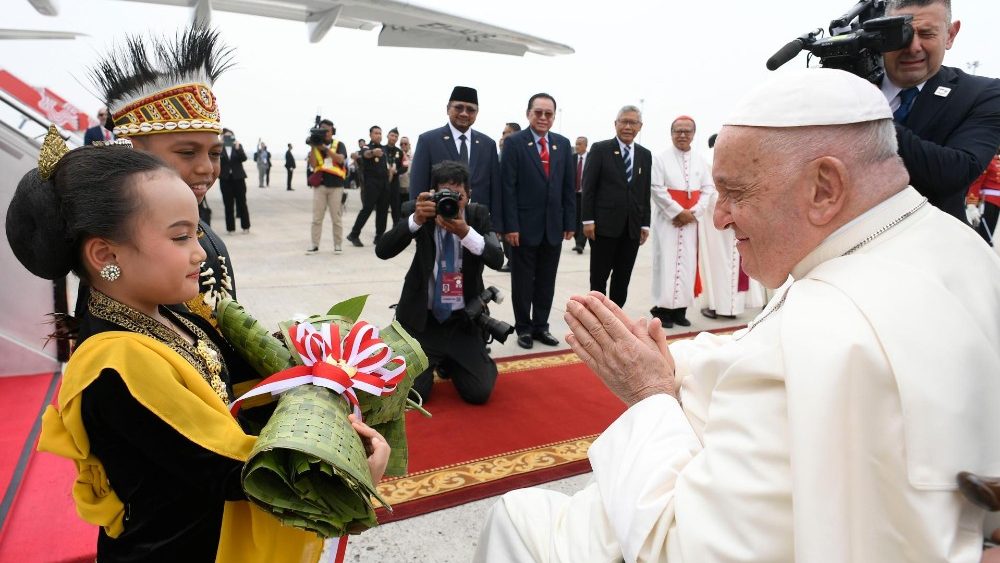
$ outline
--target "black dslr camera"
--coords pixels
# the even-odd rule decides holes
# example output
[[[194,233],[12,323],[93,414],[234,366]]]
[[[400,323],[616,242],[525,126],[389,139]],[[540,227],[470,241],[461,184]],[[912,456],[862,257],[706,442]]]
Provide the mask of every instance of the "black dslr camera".
[[[844,15],[830,22],[829,37],[822,39],[823,29],[816,29],[788,43],[768,60],[766,65],[769,70],[774,70],[795,57],[800,50],[808,50],[811,56],[819,56],[821,67],[845,70],[876,84],[880,82],[884,74],[882,53],[901,49],[909,45],[913,37],[912,16],[908,15],[885,17],[886,0],[861,0]]]
[[[485,335],[488,335],[487,342],[491,339],[504,343],[510,334],[514,333],[514,327],[507,323],[491,318],[488,313],[488,302],[502,303],[504,297],[501,291],[495,286],[489,286],[472,302],[466,304],[465,312],[469,319],[482,329]]]
[[[460,208],[459,202],[462,196],[460,193],[446,189],[439,189],[431,196],[436,205],[436,213],[444,219],[450,220],[454,219],[458,216]]]

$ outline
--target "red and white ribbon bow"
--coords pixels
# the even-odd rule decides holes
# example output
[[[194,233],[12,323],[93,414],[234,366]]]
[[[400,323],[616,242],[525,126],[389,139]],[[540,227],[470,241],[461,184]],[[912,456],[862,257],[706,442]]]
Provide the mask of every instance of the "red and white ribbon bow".
[[[275,395],[301,385],[312,384],[328,388],[341,395],[350,403],[356,416],[362,416],[355,389],[377,396],[392,394],[406,373],[406,362],[402,356],[392,357],[392,350],[379,337],[378,329],[365,321],[360,321],[353,326],[347,336],[341,342],[339,325],[331,322],[314,325],[305,321],[293,326],[288,330],[292,345],[302,360],[304,365],[287,369],[270,376],[232,403],[230,407],[231,413],[235,416],[244,400],[267,393]]]

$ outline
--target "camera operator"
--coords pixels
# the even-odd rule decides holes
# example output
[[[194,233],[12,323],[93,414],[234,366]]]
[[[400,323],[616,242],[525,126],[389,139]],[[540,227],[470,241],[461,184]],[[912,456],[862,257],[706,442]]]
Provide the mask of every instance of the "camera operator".
[[[908,47],[883,54],[886,74],[880,86],[894,113],[900,153],[910,177],[910,183],[935,206],[966,223],[965,197],[968,187],[986,168],[1000,142],[1000,80],[970,75],[957,68],[942,66],[945,51],[951,48],[960,27],[960,21],[951,21],[951,0],[889,0],[886,16],[913,15],[914,36]]]
[[[484,292],[482,275],[484,264],[498,270],[503,263],[503,253],[498,239],[492,231],[489,210],[483,205],[469,202],[469,172],[463,164],[453,161],[444,161],[431,168],[431,186],[435,193],[424,192],[402,206],[403,219],[380,239],[376,246],[376,255],[383,260],[399,255],[414,239],[417,244],[415,256],[405,278],[396,314],[401,324],[421,345],[429,361],[429,368],[417,378],[413,386],[426,401],[431,393],[434,369],[451,378],[460,396],[468,403],[481,404],[489,400],[497,375],[497,366],[487,353],[484,335],[479,326],[466,312],[466,306],[474,303]],[[443,218],[450,211],[454,213],[451,219]]]
[[[329,211],[331,219],[335,253],[341,253],[343,232],[341,207],[343,200],[345,181],[347,174],[347,151],[343,144],[334,139],[335,128],[331,120],[323,119],[310,132],[308,143],[310,147],[309,166],[315,171],[309,176],[308,186],[314,190],[313,203],[313,214],[311,228],[311,239],[312,245],[306,253],[314,253],[318,252],[325,212]]]

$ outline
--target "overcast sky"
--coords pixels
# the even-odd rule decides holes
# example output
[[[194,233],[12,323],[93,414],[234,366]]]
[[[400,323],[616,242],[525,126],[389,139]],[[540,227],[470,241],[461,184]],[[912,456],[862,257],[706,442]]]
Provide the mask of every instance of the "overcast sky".
[[[387,130],[394,126],[410,138],[446,122],[445,108],[451,88],[459,83],[479,90],[480,112],[475,128],[497,139],[505,121],[525,122],[525,104],[530,95],[543,90],[555,96],[560,110],[553,130],[571,138],[586,134],[592,141],[611,137],[616,110],[627,103],[642,106],[645,123],[640,142],[657,153],[669,144],[669,121],[683,113],[697,119],[699,149],[725,116],[731,100],[766,75],[765,60],[788,41],[813,28],[823,27],[853,6],[851,0],[729,0],[713,2],[677,2],[661,0],[626,0],[603,2],[517,0],[493,1],[421,0],[419,4],[571,45],[577,53],[558,57],[518,57],[458,51],[376,47],[378,32],[333,28],[319,44],[309,44],[304,23],[217,12],[212,16],[225,41],[236,49],[237,66],[222,76],[215,88],[225,124],[248,146],[262,138],[274,150],[292,141],[298,157],[304,156],[302,143],[317,111],[336,122],[339,138],[353,145],[375,123]],[[84,70],[125,33],[173,33],[190,21],[190,9],[111,0],[61,0],[59,17],[40,16],[25,0],[3,0],[2,27],[78,31],[90,36],[74,41],[0,41],[0,65],[34,86],[46,86],[92,114],[100,104]],[[956,0],[952,11],[963,26],[944,63],[964,69],[969,62],[979,60],[978,75],[1000,76],[1000,50],[996,38],[1000,4],[997,0]],[[806,65],[804,52],[785,67]]]

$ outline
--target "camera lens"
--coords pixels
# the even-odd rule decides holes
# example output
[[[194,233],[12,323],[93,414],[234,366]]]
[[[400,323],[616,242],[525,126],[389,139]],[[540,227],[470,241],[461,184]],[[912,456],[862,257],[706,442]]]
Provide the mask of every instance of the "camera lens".
[[[458,215],[459,209],[459,205],[457,200],[453,198],[441,198],[437,203],[437,214],[441,216],[445,219],[455,219]]]

